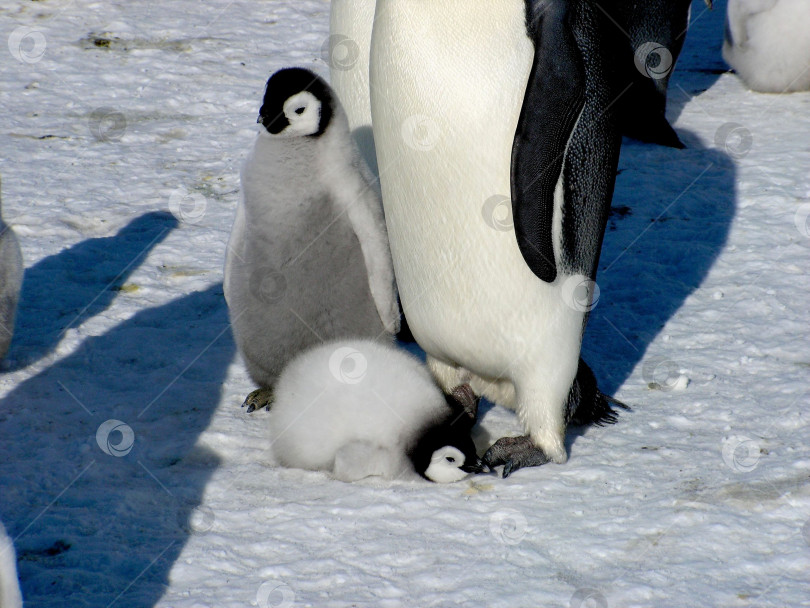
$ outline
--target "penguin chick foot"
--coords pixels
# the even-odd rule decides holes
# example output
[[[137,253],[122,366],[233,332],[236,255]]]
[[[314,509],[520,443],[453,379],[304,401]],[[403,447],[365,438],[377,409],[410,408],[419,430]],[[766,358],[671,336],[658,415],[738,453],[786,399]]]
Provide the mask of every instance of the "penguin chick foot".
[[[256,410],[267,407],[268,412],[274,400],[274,394],[272,388],[259,388],[248,394],[241,407],[247,407],[247,413],[251,413]]]
[[[482,459],[484,464],[491,470],[500,465],[504,465],[502,477],[506,478],[513,472],[521,468],[543,465],[551,460],[542,449],[535,446],[529,436],[522,436],[518,437],[504,437],[495,442],[487,451]]]

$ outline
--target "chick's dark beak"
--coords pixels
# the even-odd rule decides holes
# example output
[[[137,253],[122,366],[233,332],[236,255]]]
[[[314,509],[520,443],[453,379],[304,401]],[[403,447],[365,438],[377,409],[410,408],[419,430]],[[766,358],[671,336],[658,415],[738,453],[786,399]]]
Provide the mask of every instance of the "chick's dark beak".
[[[480,458],[476,457],[475,461],[468,464],[465,464],[460,467],[461,470],[467,473],[478,474],[482,473],[487,472],[485,466]]]

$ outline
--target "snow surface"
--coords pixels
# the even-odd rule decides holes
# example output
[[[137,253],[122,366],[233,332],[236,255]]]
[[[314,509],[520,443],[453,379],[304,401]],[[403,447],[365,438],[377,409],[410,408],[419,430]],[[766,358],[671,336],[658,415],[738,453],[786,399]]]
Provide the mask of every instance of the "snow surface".
[[[16,334],[0,383],[0,517],[14,541],[26,606],[159,606],[179,608],[269,606],[810,606],[810,492],[808,251],[810,247],[810,94],[766,95],[749,92],[733,74],[725,73],[720,53],[725,3],[718,0],[712,13],[695,0],[690,35],[670,85],[670,118],[689,149],[673,150],[626,141],[598,279],[601,294],[586,335],[584,353],[604,387],[635,407],[614,426],[571,432],[569,463],[519,471],[504,481],[493,474],[446,486],[414,482],[344,484],[321,474],[275,468],[269,460],[265,425],[238,407],[252,386],[235,352],[220,284],[224,252],[238,193],[238,168],[252,141],[265,78],[281,66],[302,65],[329,75],[321,51],[328,34],[328,2],[321,0],[202,2],[47,0],[36,2],[0,2],[0,56],[0,134],[5,218],[20,238],[27,269]],[[521,430],[511,412],[489,406],[481,425],[493,437]]]

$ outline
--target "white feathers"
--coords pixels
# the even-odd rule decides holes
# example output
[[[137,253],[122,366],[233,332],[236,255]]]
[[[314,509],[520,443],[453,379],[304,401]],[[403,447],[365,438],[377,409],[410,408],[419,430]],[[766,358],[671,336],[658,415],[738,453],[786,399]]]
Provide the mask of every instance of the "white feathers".
[[[810,5],[809,0],[729,0],[727,13],[726,38],[723,47],[723,57],[749,87],[755,91],[778,93],[810,90]]]
[[[15,234],[11,228],[3,222],[0,205],[0,360],[5,356],[9,348],[13,334],[17,305],[23,277],[23,263],[20,247]]]
[[[303,91],[288,98],[283,105],[283,112],[290,124],[278,135],[282,137],[291,137],[311,135],[317,133],[319,129],[322,102],[311,93]]]
[[[16,562],[16,556],[13,543],[6,533],[4,526],[0,522],[0,608],[22,608],[22,598],[17,575]]]
[[[468,475],[459,468],[459,463],[463,464],[465,460],[464,454],[458,449],[452,446],[444,446],[433,453],[431,457],[430,463],[424,474],[428,478],[437,483],[450,483],[459,481]]]
[[[332,472],[336,478],[349,482],[374,475],[390,479],[415,477],[415,471],[407,454],[427,427],[448,416],[449,406],[427,370],[415,357],[397,348],[369,340],[352,340],[324,344],[302,354],[290,363],[279,378],[275,390],[275,400],[268,416],[272,452],[280,464],[289,467]],[[445,474],[440,481],[456,481]]]

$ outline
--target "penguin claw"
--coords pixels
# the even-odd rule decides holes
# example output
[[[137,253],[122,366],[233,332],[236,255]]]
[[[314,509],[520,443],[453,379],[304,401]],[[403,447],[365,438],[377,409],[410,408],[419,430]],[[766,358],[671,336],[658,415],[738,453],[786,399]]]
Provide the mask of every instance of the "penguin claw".
[[[268,411],[274,400],[274,395],[272,389],[268,388],[259,388],[248,394],[241,407],[247,407],[247,413],[251,413],[255,411],[266,407]]]
[[[505,437],[500,439],[487,450],[482,460],[484,465],[490,469],[503,464],[502,478],[506,478],[519,469],[528,467],[537,466],[548,463],[551,459],[547,456],[541,448],[536,447],[529,436]]]

